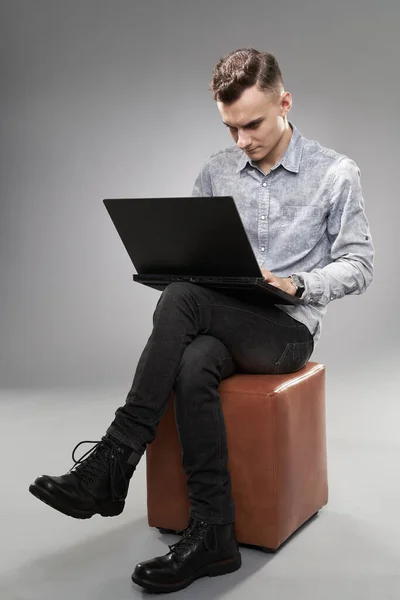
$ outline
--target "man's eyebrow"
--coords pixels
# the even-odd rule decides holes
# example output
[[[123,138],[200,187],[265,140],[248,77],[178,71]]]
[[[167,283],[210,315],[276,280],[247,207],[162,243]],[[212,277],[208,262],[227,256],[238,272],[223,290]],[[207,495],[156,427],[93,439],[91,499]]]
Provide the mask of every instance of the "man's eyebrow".
[[[264,120],[264,117],[260,117],[260,118],[254,120],[244,125],[243,128],[247,128],[260,123]],[[235,127],[224,121],[223,122],[225,126],[235,128]]]

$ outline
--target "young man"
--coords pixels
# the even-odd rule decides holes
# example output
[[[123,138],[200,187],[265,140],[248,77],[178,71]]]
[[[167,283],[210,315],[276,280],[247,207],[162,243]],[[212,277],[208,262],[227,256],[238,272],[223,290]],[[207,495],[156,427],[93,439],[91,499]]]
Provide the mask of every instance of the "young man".
[[[265,280],[302,299],[298,306],[270,305],[235,297],[190,283],[172,283],[161,294],[154,313],[153,330],[140,358],[131,389],[103,438],[66,474],[59,477],[41,476],[29,487],[33,494],[57,510],[76,518],[88,518],[95,514],[113,516],[122,512],[130,480],[147,445],[154,440],[158,424],[167,407],[170,394],[174,390],[175,412],[191,506],[189,522],[181,540],[171,546],[168,554],[138,563],[132,576],[133,581],[152,592],[174,591],[186,587],[198,577],[228,573],[242,566],[235,530],[235,507],[232,499],[225,426],[218,389],[220,381],[236,372],[261,373],[285,373],[297,371],[307,363],[320,336],[322,320],[328,303],[345,295],[363,293],[372,281],[374,251],[362,196],[359,170],[353,160],[304,137],[288,120],[293,98],[285,89],[277,61],[272,55],[251,49],[241,49],[220,60],[213,72],[211,88],[224,124],[229,129],[236,145],[213,155],[206,163],[195,182],[194,195],[233,195]]]

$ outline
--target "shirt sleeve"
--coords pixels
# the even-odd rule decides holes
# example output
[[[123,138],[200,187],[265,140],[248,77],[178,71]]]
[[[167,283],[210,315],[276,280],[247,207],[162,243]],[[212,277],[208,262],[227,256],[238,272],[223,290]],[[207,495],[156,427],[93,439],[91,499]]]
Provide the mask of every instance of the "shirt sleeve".
[[[196,179],[192,192],[192,196],[212,196],[213,194],[212,190],[212,186],[208,163],[206,163],[203,167]]]
[[[306,304],[325,305],[348,294],[363,294],[372,281],[374,272],[373,262],[375,253],[365,209],[362,193],[359,169],[354,161],[347,157],[343,157],[338,162],[331,186],[330,201],[330,207],[327,219],[327,231],[331,244],[331,256],[332,262],[322,268],[317,268],[310,272],[296,272],[303,278],[305,290],[301,299]]]

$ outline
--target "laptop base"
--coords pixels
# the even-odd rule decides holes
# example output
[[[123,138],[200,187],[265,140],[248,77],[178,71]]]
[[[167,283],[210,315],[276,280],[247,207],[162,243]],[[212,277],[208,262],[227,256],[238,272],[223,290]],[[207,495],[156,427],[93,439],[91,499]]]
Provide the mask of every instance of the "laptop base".
[[[293,305],[302,302],[299,298],[290,295],[276,287],[266,282],[261,282],[256,278],[247,278],[247,281],[243,281],[243,278],[224,278],[220,281],[216,278],[211,278],[199,276],[194,277],[186,276],[165,276],[149,275],[149,281],[147,281],[145,275],[133,274],[133,280],[160,291],[163,291],[169,284],[177,281],[190,282],[207,288],[216,289],[227,295],[233,296],[248,301],[262,301],[268,304],[280,304]],[[269,290],[270,286],[273,290]]]

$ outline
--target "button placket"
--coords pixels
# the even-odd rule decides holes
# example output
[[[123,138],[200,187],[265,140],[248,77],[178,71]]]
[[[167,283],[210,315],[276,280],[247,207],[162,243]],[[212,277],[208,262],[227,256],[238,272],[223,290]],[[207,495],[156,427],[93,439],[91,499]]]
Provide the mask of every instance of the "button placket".
[[[263,256],[267,250],[268,232],[268,222],[267,215],[269,210],[270,190],[270,181],[265,178],[264,179],[261,184],[259,200],[259,211],[258,228],[259,250]]]

